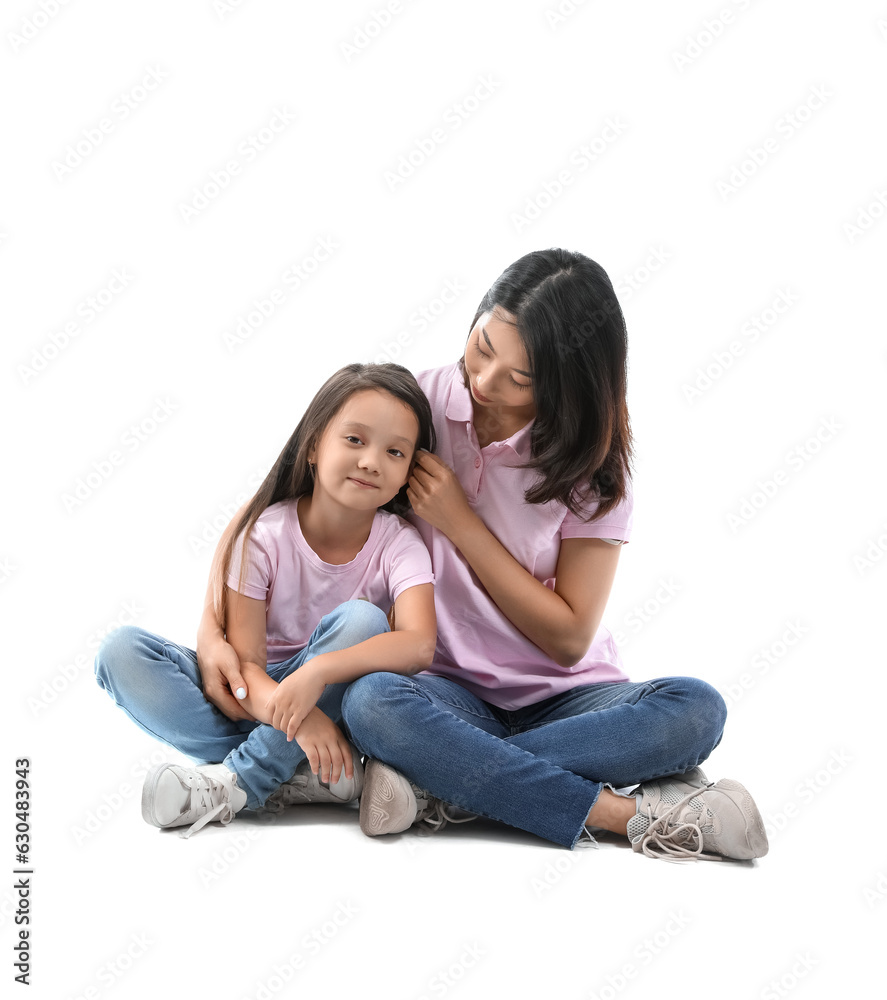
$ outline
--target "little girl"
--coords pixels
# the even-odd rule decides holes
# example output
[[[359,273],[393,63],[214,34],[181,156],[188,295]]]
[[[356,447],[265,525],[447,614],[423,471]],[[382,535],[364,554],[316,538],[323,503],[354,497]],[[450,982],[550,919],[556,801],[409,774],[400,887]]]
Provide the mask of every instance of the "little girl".
[[[412,375],[401,366],[352,364],[335,373],[318,392],[255,496],[233,519],[219,545],[207,594],[238,662],[212,673],[201,671],[195,652],[133,626],[121,627],[107,636],[95,660],[97,681],[141,729],[204,765],[191,769],[166,762],[147,774],[141,799],[144,820],[161,828],[187,826],[186,837],[213,819],[228,823],[239,810],[277,803],[354,801],[363,790],[361,759],[339,729],[342,697],[349,682],[379,668],[413,674],[432,664],[436,640],[431,561],[417,530],[393,511],[406,509],[405,491],[418,449],[435,450],[430,405]],[[384,608],[394,613],[395,630],[390,632]]]

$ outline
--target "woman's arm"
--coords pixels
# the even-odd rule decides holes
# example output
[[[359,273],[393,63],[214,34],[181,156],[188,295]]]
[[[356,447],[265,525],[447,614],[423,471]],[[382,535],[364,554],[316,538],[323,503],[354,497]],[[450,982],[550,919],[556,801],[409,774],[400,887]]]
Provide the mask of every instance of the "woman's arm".
[[[518,629],[561,667],[568,668],[580,661],[587,651],[601,623],[614,579],[621,546],[614,546],[596,538],[565,539],[561,543],[553,591],[541,583],[517,562],[477,517],[477,523],[451,539],[467,560],[494,602]]]
[[[251,599],[228,587],[227,592],[227,640],[237,657],[241,673],[245,682],[246,695],[239,702],[258,721],[270,723],[270,715],[265,707],[267,702],[279,685],[267,675],[266,614],[266,602],[262,599]]]
[[[239,659],[234,649],[225,639],[224,631],[214,612],[212,583],[207,588],[203,612],[197,633],[197,659],[205,698],[231,720],[257,720],[232,693],[242,688],[248,691],[248,685],[241,672]]]
[[[307,713],[316,703],[327,684],[350,682],[368,673],[379,670],[401,673],[414,673],[425,669],[432,664],[436,643],[436,623],[432,583],[410,587],[400,594],[393,607],[397,631],[379,634],[348,648],[320,654],[308,660],[297,670],[281,682],[266,705],[272,713],[272,725],[287,733],[288,740],[292,739]]]
[[[247,506],[243,504],[236,512],[219,539],[213,557],[203,611],[197,633],[197,659],[205,697],[226,716],[234,721],[241,720],[257,721],[232,694],[242,688],[248,690],[246,683],[241,673],[239,660],[233,648],[225,639],[224,623],[217,619],[214,607],[213,574],[218,562],[221,558],[234,527],[239,521]]]
[[[516,628],[560,666],[570,668],[585,655],[600,625],[613,582],[621,548],[595,538],[566,539],[562,541],[556,571],[555,589],[551,590],[535,578],[511,555],[471,509],[455,474],[435,455],[423,452],[418,457],[408,492],[414,511],[426,521],[443,532],[463,555],[492,599]]]

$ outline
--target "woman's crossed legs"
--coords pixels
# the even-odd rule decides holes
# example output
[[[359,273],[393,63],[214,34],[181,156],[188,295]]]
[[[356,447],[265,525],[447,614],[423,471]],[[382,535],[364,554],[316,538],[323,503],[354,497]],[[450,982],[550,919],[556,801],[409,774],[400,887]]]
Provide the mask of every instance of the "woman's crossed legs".
[[[718,692],[705,682],[689,677],[664,678],[640,683],[614,682],[578,687],[534,705],[514,710],[497,709],[447,678],[424,673],[410,677],[380,671],[359,679],[347,689],[343,703],[343,718],[356,746],[371,758],[383,761],[438,799],[572,848],[579,839],[605,783],[617,787],[686,772],[707,758],[721,739],[727,708]]]

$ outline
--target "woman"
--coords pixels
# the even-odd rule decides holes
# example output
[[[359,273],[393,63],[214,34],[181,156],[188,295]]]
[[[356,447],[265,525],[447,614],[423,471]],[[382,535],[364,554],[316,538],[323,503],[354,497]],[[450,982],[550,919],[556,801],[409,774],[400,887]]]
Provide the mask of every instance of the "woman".
[[[750,794],[736,781],[709,782],[698,768],[721,740],[727,710],[721,696],[707,683],[683,676],[630,684],[610,633],[600,627],[622,544],[629,540],[632,508],[630,477],[632,442],[626,403],[627,344],[624,320],[610,280],[600,266],[581,254],[555,249],[528,254],[509,267],[485,295],[476,313],[461,361],[417,376],[432,405],[439,453],[421,453],[407,490],[415,523],[430,550],[435,577],[438,642],[432,667],[412,677],[379,670],[352,683],[342,700],[345,724],[356,747],[369,758],[361,802],[361,828],[370,835],[398,832],[421,820],[435,826],[458,818],[447,804],[506,823],[570,848],[595,828],[622,834],[650,857],[754,858],[768,851],[763,822]],[[200,668],[218,685],[233,659],[205,614]]]

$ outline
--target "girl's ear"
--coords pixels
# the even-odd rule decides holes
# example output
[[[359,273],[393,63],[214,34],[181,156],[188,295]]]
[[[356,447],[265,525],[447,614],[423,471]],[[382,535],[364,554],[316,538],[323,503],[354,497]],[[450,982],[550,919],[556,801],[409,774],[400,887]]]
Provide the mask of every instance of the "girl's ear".
[[[409,465],[407,473],[401,488],[409,483],[409,480],[412,475],[417,463],[416,464],[416,460],[418,453],[417,449],[414,453]]]

